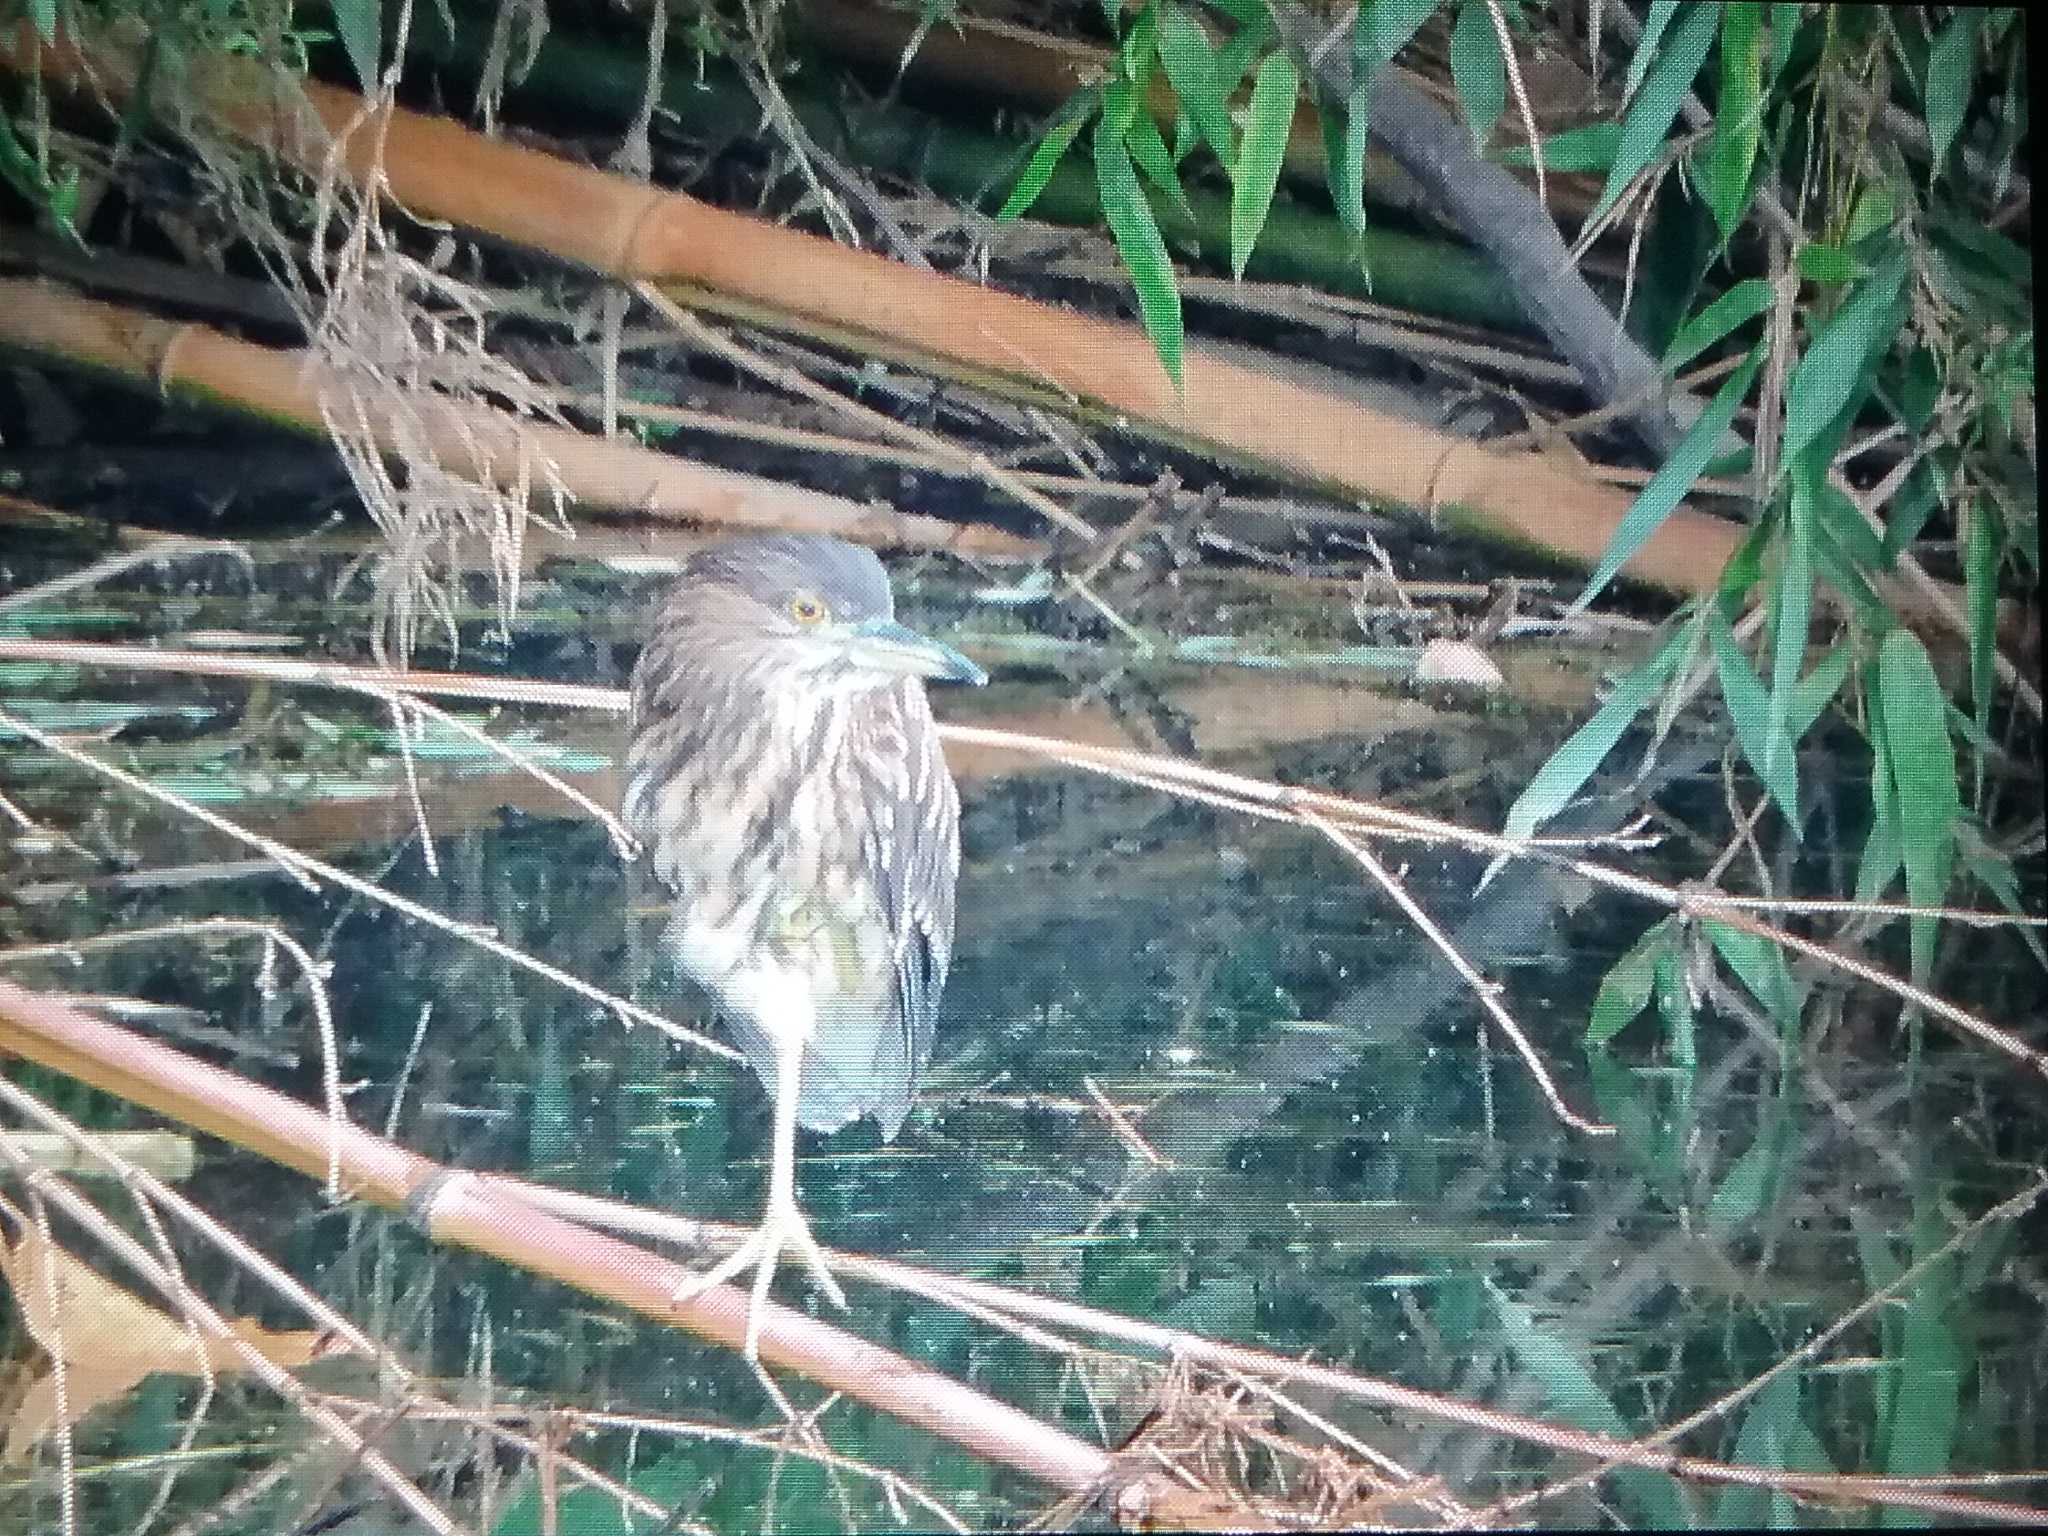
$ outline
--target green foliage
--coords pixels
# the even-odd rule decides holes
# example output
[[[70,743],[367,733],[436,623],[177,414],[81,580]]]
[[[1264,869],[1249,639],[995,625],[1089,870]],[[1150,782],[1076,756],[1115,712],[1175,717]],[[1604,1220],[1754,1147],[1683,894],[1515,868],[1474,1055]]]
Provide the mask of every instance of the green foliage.
[[[1098,89],[1072,97],[1049,126],[997,215],[1002,221],[1018,218],[1029,209],[1043,190],[1074,141],[1101,107],[1102,95]]]
[[[138,81],[129,98],[113,148],[116,165],[153,114],[153,101],[165,79],[181,76],[187,60],[214,55],[242,55],[266,60],[297,76],[307,72],[307,47],[328,34],[295,27],[291,5],[273,0],[136,0],[113,7],[87,6],[75,0],[0,0],[0,28],[11,29],[25,17],[42,42],[51,43],[70,20],[139,22],[147,29]],[[51,133],[49,101],[40,75],[0,75],[0,179],[28,203],[40,224],[84,250],[85,241],[75,222],[80,207],[82,167],[70,161]],[[377,0],[346,0],[374,19],[379,15]],[[336,15],[360,27],[362,18],[346,16],[346,3]]]
[[[1576,1342],[1537,1318],[1531,1310],[1489,1283],[1486,1290],[1494,1308],[1495,1323],[1518,1368],[1537,1382],[1551,1411],[1576,1427],[1630,1441],[1639,1435],[1602,1388]],[[1696,1523],[1686,1492],[1669,1477],[1635,1468],[1623,1468],[1615,1474],[1617,1485],[1635,1518],[1663,1529],[1689,1528]]]
[[[1630,71],[1631,105],[1623,121],[1620,138],[1608,177],[1591,217],[1597,219],[1607,212],[1631,182],[1664,153],[1664,141],[1716,35],[1717,7],[1702,3],[1687,4],[1675,27],[1668,46],[1658,46],[1662,29],[1646,28]],[[1634,87],[1640,69],[1641,88]]]
[[[1276,188],[1292,122],[1300,81],[1294,64],[1284,50],[1275,49],[1260,65],[1254,84],[1234,176],[1231,225],[1232,275],[1241,278],[1252,249],[1262,229]]]
[[[1720,87],[1715,131],[1703,176],[1708,202],[1725,241],[1735,233],[1750,198],[1751,174],[1757,154],[1761,128],[1763,12],[1754,4],[1735,4],[1722,7],[1720,42]]]
[[[1737,1464],[1769,1472],[1784,1471],[1830,1475],[1836,1470],[1808,1420],[1803,1406],[1802,1377],[1798,1372],[1786,1372],[1770,1380],[1752,1401],[1737,1438],[1734,1459]],[[1781,1488],[1735,1488],[1721,1493],[1711,1521],[1718,1528],[1792,1530],[1804,1528],[1798,1501]]]
[[[1269,221],[1303,86],[1299,65],[1278,39],[1264,0],[1218,0],[1215,9],[1235,24],[1216,40],[1186,0],[1151,0],[1135,13],[1107,4],[1103,14],[1119,38],[1110,78],[1070,99],[1048,125],[1001,207],[999,218],[1016,218],[1030,209],[1082,132],[1092,122],[1098,198],[1138,299],[1141,318],[1162,365],[1179,385],[1183,342],[1178,285],[1152,200],[1159,197],[1185,216],[1187,179],[1219,168],[1231,184],[1229,247],[1233,275],[1240,278]],[[1352,26],[1353,84],[1345,101],[1318,103],[1331,194],[1340,222],[1355,237],[1364,231],[1363,182],[1371,82],[1439,8],[1436,0],[1360,0]],[[1455,54],[1474,134],[1484,135],[1504,107],[1506,66],[1485,0],[1466,0],[1455,27]],[[1170,143],[1149,109],[1146,91],[1154,68],[1163,73],[1179,102]],[[1241,110],[1230,104],[1249,78]]]
[[[1947,699],[1923,644],[1911,631],[1899,627],[1884,638],[1878,657],[1871,711],[1884,719],[1881,767],[1897,810],[1898,853],[1904,868],[1908,898],[1917,906],[1939,906],[1946,898],[1955,859],[1955,828],[1962,811],[1956,760],[1949,732]],[[1909,921],[1914,978],[1923,980],[1931,970],[1935,919],[1917,914]]]
[[[1094,148],[1098,187],[1105,213],[1138,297],[1143,324],[1169,377],[1179,386],[1182,378],[1183,325],[1179,296],[1170,258],[1153,213],[1135,173],[1126,144],[1114,118],[1106,112],[1097,125]]]
[[[1876,1376],[1878,1460],[1889,1477],[1941,1477],[1951,1470],[1962,1391],[1973,1365],[1960,1331],[1970,1293],[1983,1280],[1998,1244],[1986,1243],[1986,1253],[1932,1259],[1948,1235],[1939,1192],[1924,1175],[1915,1189],[1911,1261],[1927,1265],[1905,1293],[1905,1304],[1884,1313],[1880,1331],[1883,1368]],[[1866,1284],[1874,1289],[1896,1283],[1907,1269],[1876,1221],[1857,1205],[1850,1211]],[[1928,1518],[1909,1511],[1887,1510],[1886,1526],[1925,1525]]]
[[[1234,131],[1228,109],[1228,92],[1236,84],[1234,76],[1226,80],[1223,63],[1197,20],[1184,6],[1165,0],[1160,13],[1159,54],[1162,65],[1184,112],[1226,172],[1234,168],[1236,152]]]
[[[1364,230],[1363,173],[1369,134],[1370,91],[1378,71],[1388,64],[1436,9],[1431,0],[1359,0],[1354,16],[1351,87],[1346,102],[1320,104],[1326,152],[1328,181],[1339,219],[1355,237]]]
[[[1543,139],[1543,159],[1546,167],[1551,173],[1604,172],[1613,164],[1621,146],[1621,124],[1603,121],[1561,131]],[[1517,145],[1502,150],[1497,158],[1504,164],[1524,168],[1534,167],[1535,157],[1526,147]]]
[[[1907,268],[1906,255],[1900,250],[1867,278],[1826,324],[1794,368],[1786,384],[1784,436],[1780,450],[1782,463],[1793,464],[1813,449],[1830,458],[1846,430],[1850,417],[1868,393],[1872,368],[1895,335],[1902,318],[1901,303]]]
[[[1507,92],[1505,61],[1486,0],[1462,0],[1453,29],[1451,55],[1453,79],[1476,145],[1484,146],[1505,107]]]
[[[1758,318],[1770,307],[1773,297],[1772,286],[1762,278],[1749,278],[1732,285],[1680,328],[1667,348],[1662,361],[1667,370],[1676,371],[1744,325]]]
[[[1098,198],[1137,298],[1141,321],[1165,372],[1179,389],[1183,375],[1184,328],[1177,278],[1149,195],[1162,196],[1184,215],[1188,213],[1180,172],[1191,147],[1190,134],[1198,136],[1227,168],[1237,160],[1226,108],[1227,91],[1234,80],[1220,51],[1212,51],[1198,23],[1172,0],[1155,0],[1134,15],[1121,33],[1113,73],[1103,84],[1070,99],[1049,125],[997,215],[1015,219],[1031,207],[1081,133],[1093,122],[1092,151]],[[1177,148],[1170,148],[1145,103],[1155,66],[1175,85],[1188,132],[1176,132]],[[1112,5],[1104,12],[1113,27],[1123,22],[1122,11]]]
[[[1676,918],[1667,918],[1650,929],[1615,965],[1601,982],[1584,1038],[1588,1045],[1604,1045],[1637,1017],[1652,998],[1658,969],[1675,951],[1679,930]]]
[[[1930,180],[1939,175],[1958,131],[1969,102],[1971,79],[1984,12],[1972,6],[1959,6],[1934,42],[1928,57],[1924,95],[1925,123],[1931,147]]]
[[[382,27],[382,0],[331,0],[336,28],[365,94],[375,94],[381,87]]]
[[[1658,697],[1698,641],[1693,623],[1680,627],[1650,661],[1634,670],[1616,686],[1599,710],[1554,753],[1511,807],[1502,833],[1508,838],[1525,838],[1566,806],[1594,774],[1638,715]]]
[[[1856,872],[1856,897],[1876,901],[1901,877],[1913,905],[1940,906],[1961,867],[2013,905],[2017,889],[1971,828],[1957,735],[1971,748],[1981,789],[1999,689],[1996,642],[2000,582],[2017,567],[2034,580],[2038,549],[2031,459],[2012,450],[2014,426],[2033,406],[2031,273],[2024,251],[1982,216],[1982,198],[2004,195],[2006,145],[2027,114],[2021,74],[1987,39],[2023,47],[2010,8],[1895,14],[1787,5],[1725,7],[1661,2],[1650,6],[1622,88],[1621,122],[1585,125],[1545,145],[1552,166],[1567,148],[1607,174],[1596,211],[1609,209],[1637,179],[1675,156],[1713,217],[1729,278],[1707,290],[1665,350],[1670,371],[1718,354],[1741,359],[1631,508],[1577,600],[1589,604],[1711,468],[1761,381],[1783,380],[1778,440],[1756,443],[1756,458],[1770,467],[1753,534],[1693,621],[1710,648],[1722,705],[1742,757],[1796,841],[1800,834],[1798,751],[1833,703],[1846,698],[1873,754],[1869,828]],[[1888,581],[1929,532],[1953,524],[1967,625],[1969,713],[1952,707],[1922,640],[1891,610]],[[1553,757],[1510,812],[1508,830],[1524,836],[1565,806],[1654,699],[1675,708],[1674,639],[1638,670]],[[1757,274],[1754,257],[1733,255],[1759,204],[1799,174],[1794,156],[1830,167],[1808,237],[1787,242],[1791,271]],[[1881,92],[1894,64],[1925,107],[1924,174],[1907,174],[1899,152],[1843,156],[1839,134],[1869,131],[1871,107],[1841,83]],[[1669,933],[1656,928],[1607,980],[1587,1036],[1599,1048],[1646,1007]],[[1890,483],[1883,526],[1875,528],[1843,488],[1841,455],[1885,429],[1917,448]],[[1729,1218],[1769,1188],[1773,1155],[1762,1138],[1716,1195]],[[1798,1002],[1717,935],[1716,946],[1783,1029],[1797,1027]],[[1931,975],[1939,923],[1924,914],[1909,921],[1913,975]],[[1672,138],[1686,93],[1709,100],[1712,125]],[[1798,282],[1789,338],[1763,326],[1785,282]],[[1980,149],[1995,125],[1997,150],[1988,169],[1958,148]],[[1753,603],[1765,622],[1737,628]]]
[[[1575,611],[1584,610],[1683,501],[1716,453],[1765,357],[1760,343],[1728,379],[1670,456],[1636,498],[1598,564],[1572,605]]]
[[[38,120],[25,143],[5,113],[0,111],[0,178],[22,196],[55,231],[82,249],[84,242],[74,224],[80,182],[77,164],[53,165],[46,124]]]

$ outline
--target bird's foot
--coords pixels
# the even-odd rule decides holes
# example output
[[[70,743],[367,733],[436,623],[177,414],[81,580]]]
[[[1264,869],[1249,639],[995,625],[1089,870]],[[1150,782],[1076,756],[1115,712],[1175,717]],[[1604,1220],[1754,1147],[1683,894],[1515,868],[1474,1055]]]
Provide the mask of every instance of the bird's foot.
[[[771,1199],[758,1226],[738,1247],[709,1270],[683,1283],[673,1298],[679,1304],[693,1299],[712,1287],[733,1279],[751,1268],[754,1274],[744,1347],[745,1356],[750,1363],[757,1361],[761,1321],[771,1283],[782,1253],[793,1249],[803,1260],[815,1284],[839,1308],[844,1309],[847,1303],[803,1214],[794,1199]]]

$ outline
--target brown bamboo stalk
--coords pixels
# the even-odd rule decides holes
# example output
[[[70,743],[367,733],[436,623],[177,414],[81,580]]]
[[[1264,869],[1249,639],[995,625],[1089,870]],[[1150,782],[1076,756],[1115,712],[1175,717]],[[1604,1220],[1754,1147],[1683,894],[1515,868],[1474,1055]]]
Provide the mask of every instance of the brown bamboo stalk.
[[[227,126],[314,174],[326,167],[331,150],[354,177],[380,177],[396,200],[421,215],[445,219],[627,279],[668,284],[682,299],[771,325],[802,328],[868,351],[1102,418],[1193,449],[1263,465],[1340,492],[1390,500],[1589,567],[1599,558],[1632,498],[1538,454],[1504,454],[1369,408],[1334,393],[1189,347],[1178,393],[1139,330],[922,271],[470,131],[455,122],[393,108],[373,113],[357,94],[304,82],[301,95],[246,60],[224,57],[192,62],[192,83]],[[1630,576],[1675,593],[1709,592],[1743,530],[1693,509],[1680,509],[1624,568]],[[0,66],[33,61],[49,79],[120,95],[135,73],[133,32],[88,34],[83,51],[69,39],[30,52],[26,24],[0,46]]]
[[[442,464],[509,488],[517,483],[520,464],[548,463],[562,485],[579,503],[731,527],[821,531],[874,546],[942,549],[994,559],[1028,559],[1042,552],[1039,544],[993,529],[899,511],[720,468],[454,399],[409,397],[393,406],[412,411]],[[325,434],[320,404],[345,386],[303,350],[277,350],[238,339],[203,325],[162,319],[31,279],[0,279],[0,343],[47,353],[145,385],[153,381],[167,395],[232,407],[297,430]],[[393,415],[374,400],[365,403],[380,444],[390,450],[397,442]]]
[[[680,1304],[674,1298],[692,1271],[631,1243],[541,1210],[519,1197],[507,1180],[448,1168],[294,1099],[8,981],[0,980],[0,1048],[240,1146],[316,1179],[326,1178],[331,1151],[337,1151],[343,1186],[351,1195],[413,1216],[435,1241],[469,1248],[662,1322],[738,1349],[746,1329],[749,1297],[724,1284]],[[1117,1469],[1114,1456],[901,1355],[773,1302],[764,1313],[760,1347],[762,1361],[793,1370],[992,1459],[1074,1494],[1097,1489]],[[1160,1497],[1174,1499],[1174,1488],[1161,1478]]]

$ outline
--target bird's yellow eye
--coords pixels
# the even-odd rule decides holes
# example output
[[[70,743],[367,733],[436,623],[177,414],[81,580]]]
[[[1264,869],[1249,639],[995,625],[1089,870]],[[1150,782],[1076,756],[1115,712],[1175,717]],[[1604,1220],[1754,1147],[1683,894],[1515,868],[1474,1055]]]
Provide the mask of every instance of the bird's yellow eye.
[[[789,612],[799,623],[810,625],[822,622],[827,616],[828,611],[824,602],[812,594],[804,593],[793,597],[789,604]]]

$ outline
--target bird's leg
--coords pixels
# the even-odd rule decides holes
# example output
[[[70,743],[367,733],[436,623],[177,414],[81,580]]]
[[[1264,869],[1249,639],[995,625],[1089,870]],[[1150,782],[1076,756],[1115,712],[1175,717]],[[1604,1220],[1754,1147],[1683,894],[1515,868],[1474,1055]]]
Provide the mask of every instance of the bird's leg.
[[[683,1285],[675,1299],[683,1302],[752,1268],[754,1277],[745,1341],[745,1358],[757,1361],[761,1316],[779,1257],[786,1248],[793,1248],[803,1259],[817,1285],[837,1307],[845,1308],[845,1296],[831,1273],[797,1201],[795,1182],[796,1131],[804,1034],[792,1030],[778,1036],[773,1150],[766,1207],[757,1229],[735,1250],[710,1270]]]

